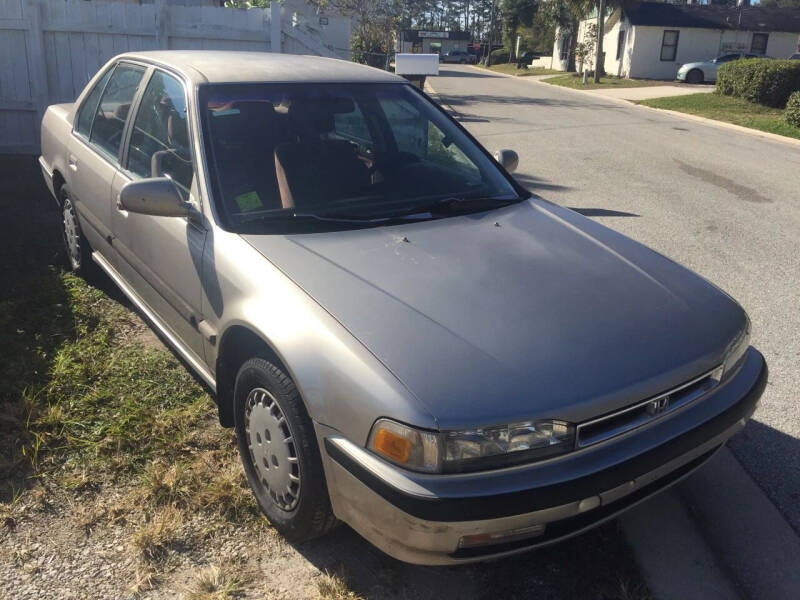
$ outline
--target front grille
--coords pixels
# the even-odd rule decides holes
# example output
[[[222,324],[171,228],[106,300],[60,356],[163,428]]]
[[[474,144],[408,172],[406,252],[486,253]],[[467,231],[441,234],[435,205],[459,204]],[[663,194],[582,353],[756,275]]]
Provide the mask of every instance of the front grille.
[[[624,409],[578,425],[576,435],[576,443],[578,448],[586,447],[615,437],[662,418],[698,400],[718,385],[721,373],[720,367],[664,393]]]

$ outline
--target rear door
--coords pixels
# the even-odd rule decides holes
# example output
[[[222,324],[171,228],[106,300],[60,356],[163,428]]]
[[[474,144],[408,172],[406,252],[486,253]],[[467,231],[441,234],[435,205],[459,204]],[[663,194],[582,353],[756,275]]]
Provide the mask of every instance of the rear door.
[[[121,169],[113,182],[112,229],[119,262],[118,269],[144,302],[161,318],[162,322],[197,360],[204,362],[203,339],[197,328],[201,320],[201,269],[202,253],[207,231],[200,218],[162,217],[131,213],[118,208],[116,201],[123,186],[132,180],[164,176],[171,178],[186,199],[199,205],[189,125],[186,91],[182,82],[176,75],[154,68],[148,75],[146,86],[135,110]]]
[[[83,231],[93,248],[111,259],[110,247],[111,231],[111,183],[118,168],[124,133],[131,104],[135,97],[145,71],[143,66],[122,62],[113,66],[98,82],[83,102],[76,117],[72,134],[68,143],[68,171],[67,178],[71,196],[77,208]]]

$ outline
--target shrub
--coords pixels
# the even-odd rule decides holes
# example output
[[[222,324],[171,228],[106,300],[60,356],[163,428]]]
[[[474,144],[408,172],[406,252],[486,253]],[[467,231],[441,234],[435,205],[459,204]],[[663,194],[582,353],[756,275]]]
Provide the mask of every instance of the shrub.
[[[784,118],[787,123],[796,127],[800,128],[800,91],[793,92],[788,100],[784,114]]]
[[[489,60],[489,66],[502,63],[507,63],[509,60],[509,51],[504,48],[494,50],[490,53]]]
[[[721,66],[717,75],[716,89],[720,94],[740,97],[749,101],[773,107],[784,107],[792,92],[800,90],[800,61],[764,59],[743,59],[730,62]]]

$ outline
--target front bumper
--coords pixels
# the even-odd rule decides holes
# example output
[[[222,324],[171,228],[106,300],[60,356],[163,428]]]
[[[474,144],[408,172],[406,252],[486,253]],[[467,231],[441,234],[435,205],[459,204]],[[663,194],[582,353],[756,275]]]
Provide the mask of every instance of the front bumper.
[[[377,547],[395,558],[417,564],[454,564],[504,556],[558,541],[597,525],[672,484],[699,467],[737,431],[752,414],[767,382],[767,366],[761,354],[751,347],[741,371],[713,393],[663,419],[606,442],[545,461],[493,471],[451,475],[424,475],[395,468],[323,425],[317,428],[334,513]],[[509,536],[484,546],[461,547],[462,537],[508,532]]]

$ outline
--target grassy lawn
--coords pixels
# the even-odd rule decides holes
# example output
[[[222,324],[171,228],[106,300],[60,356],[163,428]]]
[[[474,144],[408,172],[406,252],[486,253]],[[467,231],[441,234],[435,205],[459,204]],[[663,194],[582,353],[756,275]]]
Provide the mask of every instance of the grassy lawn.
[[[8,225],[0,239],[0,423],[0,597],[40,597],[44,590],[58,589],[62,597],[137,597],[198,599],[248,598],[357,600],[366,599],[506,597],[647,599],[651,597],[616,521],[560,544],[494,563],[435,570],[414,568],[384,556],[343,525],[324,538],[295,547],[280,537],[258,511],[240,465],[233,431],[219,427],[213,400],[169,350],[162,346],[109,280],[101,274],[84,279],[63,271],[57,210],[43,185],[35,157],[0,157],[0,219]]]
[[[500,73],[517,76],[545,75],[552,74],[559,74],[563,72],[545,68],[517,69],[516,63],[503,63],[490,66],[488,70]],[[488,68],[481,65],[477,65],[483,68]]]
[[[783,120],[783,110],[752,103],[742,99],[721,95],[714,93],[710,93],[643,100],[638,103],[651,107],[678,111],[727,122],[763,131],[800,139],[800,128],[790,125]]]
[[[606,76],[601,78],[599,83],[596,85],[591,77],[587,77],[587,82],[584,86],[582,76],[574,73],[564,74],[555,77],[543,80],[551,84],[578,89],[598,89],[619,88],[646,87],[666,85],[671,85],[674,83],[656,80],[650,80],[632,79]]]

